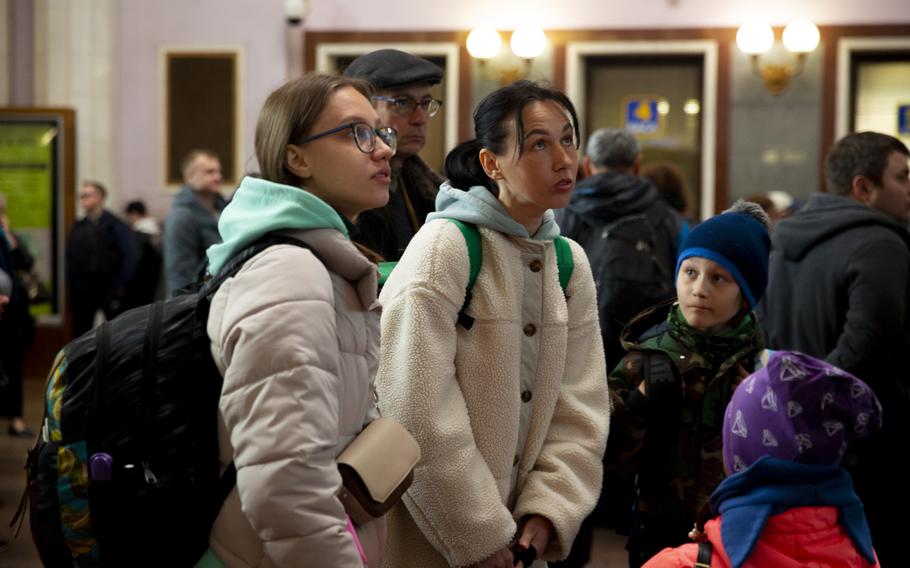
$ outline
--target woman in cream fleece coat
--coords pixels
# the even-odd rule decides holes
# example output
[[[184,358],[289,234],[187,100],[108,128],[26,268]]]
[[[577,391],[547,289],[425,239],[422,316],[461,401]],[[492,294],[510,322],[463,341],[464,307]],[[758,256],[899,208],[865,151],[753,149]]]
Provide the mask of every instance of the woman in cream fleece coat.
[[[571,242],[575,267],[564,295],[560,286],[553,240],[560,232],[549,209],[567,204],[577,168],[577,120],[571,103],[563,94],[524,81],[496,91],[481,102],[474,115],[477,138],[454,149],[446,159],[447,182],[437,196],[437,210],[414,238],[382,291],[382,350],[377,384],[382,412],[402,422],[418,440],[422,454],[411,488],[391,514],[385,566],[431,568],[449,566],[512,567],[514,555],[533,545],[543,559],[556,560],[567,555],[580,524],[595,505],[600,489],[609,414],[608,394],[592,276],[584,251]],[[455,323],[464,300],[470,266],[465,239],[448,217],[477,225],[482,240],[483,260],[467,312],[475,321],[469,330]]]
[[[386,204],[390,177],[389,161],[396,145],[395,130],[379,128],[379,118],[368,100],[369,87],[357,80],[316,75],[293,81],[270,95],[260,115],[255,145],[263,178],[245,178],[218,222],[224,242],[209,249],[210,270],[214,273],[235,254],[268,233],[280,232],[305,242],[310,248],[276,244],[249,260],[236,276],[226,281],[213,297],[207,328],[215,361],[224,378],[219,408],[221,459],[224,466],[233,461],[237,470],[237,485],[225,502],[210,534],[211,548],[199,566],[264,567],[332,566],[345,567],[379,566],[385,538],[383,518],[357,528],[365,559],[336,496],[342,483],[334,458],[377,415],[372,383],[379,355],[379,306],[376,300],[377,268],[349,239],[349,228],[360,212]]]

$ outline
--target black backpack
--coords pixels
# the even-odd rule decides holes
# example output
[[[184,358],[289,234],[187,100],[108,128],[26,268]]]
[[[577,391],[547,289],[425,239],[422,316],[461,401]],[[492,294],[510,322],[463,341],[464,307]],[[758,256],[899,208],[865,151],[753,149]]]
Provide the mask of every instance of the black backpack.
[[[214,277],[193,292],[130,310],[67,344],[57,356],[45,391],[45,416],[40,437],[26,460],[32,535],[45,567],[101,566],[106,567],[144,566],[193,567],[207,549],[211,526],[237,476],[233,464],[220,476],[217,417],[222,378],[212,359],[206,325],[211,297],[224,281],[238,272],[245,262],[271,245],[282,244],[307,245],[291,237],[270,236],[241,251]]]
[[[608,363],[615,364],[622,356],[624,352],[620,344],[620,335],[625,324],[643,310],[673,297],[675,293],[673,271],[674,267],[666,265],[668,259],[660,259],[665,255],[660,247],[667,247],[667,243],[660,243],[655,230],[656,223],[643,213],[622,217],[602,227],[591,227],[582,244],[590,260],[596,287],[601,329]]]

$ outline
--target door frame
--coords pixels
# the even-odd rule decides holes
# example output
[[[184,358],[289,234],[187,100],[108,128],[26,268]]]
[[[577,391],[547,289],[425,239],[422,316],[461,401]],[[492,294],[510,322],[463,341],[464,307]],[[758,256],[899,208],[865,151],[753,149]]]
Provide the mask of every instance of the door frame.
[[[690,40],[644,41],[634,40],[630,41],[591,41],[567,42],[566,47],[566,92],[577,108],[580,124],[584,126],[586,105],[585,94],[586,58],[596,56],[652,55],[656,56],[699,55],[703,56],[703,68],[701,114],[701,186],[699,190],[700,207],[699,214],[703,220],[715,215],[717,150],[718,74],[718,42],[714,40]]]
[[[838,40],[837,47],[836,87],[835,102],[835,140],[838,140],[847,134],[851,120],[852,107],[851,78],[851,70],[854,53],[871,52],[910,52],[910,37],[904,36],[891,36],[889,37],[843,37]]]

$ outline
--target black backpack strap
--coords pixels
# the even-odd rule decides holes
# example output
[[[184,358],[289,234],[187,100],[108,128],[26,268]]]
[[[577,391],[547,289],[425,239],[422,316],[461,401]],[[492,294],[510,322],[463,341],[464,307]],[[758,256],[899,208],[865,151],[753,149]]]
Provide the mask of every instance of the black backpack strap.
[[[92,387],[91,411],[89,415],[91,421],[87,429],[87,439],[96,445],[101,441],[98,436],[98,420],[102,415],[101,410],[103,403],[103,392],[104,380],[110,357],[111,335],[111,325],[109,321],[105,321],[95,330],[95,358],[93,362],[94,373]]]
[[[201,299],[212,295],[224,281],[233,276],[241,269],[246,262],[266,249],[272,246],[286,244],[308,249],[324,264],[322,257],[308,245],[300,239],[280,234],[267,234],[232,257],[218,273],[207,280],[198,292]]]
[[[243,266],[249,260],[271,246],[286,244],[308,249],[321,263],[325,264],[324,259],[314,250],[300,239],[280,234],[268,234],[232,257],[228,262],[218,273],[207,280],[198,292],[200,299],[206,299],[216,291],[221,284],[229,278],[234,276]],[[216,518],[228,496],[236,485],[236,467],[232,460],[219,479],[216,497],[211,514],[212,522]]]
[[[693,568],[710,568],[713,552],[713,547],[710,541],[706,540],[698,543],[698,552],[696,562]]]
[[[150,467],[148,456],[150,452],[152,423],[154,419],[153,413],[157,382],[157,367],[159,359],[158,352],[163,327],[164,311],[164,305],[162,301],[157,301],[149,306],[148,324],[144,340],[143,355],[143,366],[140,401],[141,423],[138,438],[146,484],[157,485],[157,479]]]

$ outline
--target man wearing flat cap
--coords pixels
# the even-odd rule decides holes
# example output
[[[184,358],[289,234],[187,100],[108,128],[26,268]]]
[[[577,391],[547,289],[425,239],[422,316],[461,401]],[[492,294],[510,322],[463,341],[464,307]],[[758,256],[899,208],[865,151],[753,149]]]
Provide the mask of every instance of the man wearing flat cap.
[[[362,213],[357,224],[358,232],[354,240],[380,254],[387,260],[394,261],[399,259],[410,240],[424,222],[427,214],[435,210],[435,195],[444,179],[431,169],[418,155],[426,143],[427,123],[438,112],[442,102],[432,97],[431,88],[442,80],[444,70],[426,59],[394,49],[382,49],[357,57],[345,70],[344,75],[369,80],[377,90],[373,102],[383,124],[394,128],[398,134],[398,151],[391,161],[393,177],[388,204],[384,207]]]

